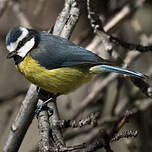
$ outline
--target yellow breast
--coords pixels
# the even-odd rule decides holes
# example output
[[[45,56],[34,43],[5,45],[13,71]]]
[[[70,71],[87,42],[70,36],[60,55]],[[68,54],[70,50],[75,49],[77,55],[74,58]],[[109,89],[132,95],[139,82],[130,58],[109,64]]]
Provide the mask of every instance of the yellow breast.
[[[16,67],[29,81],[33,83],[47,91],[53,93],[57,93],[66,94],[76,89],[82,85],[83,84],[89,81],[92,77],[92,75],[90,74],[88,69],[81,68],[76,66],[72,67],[66,67],[58,68],[50,70],[46,69],[45,68],[40,66],[36,61],[31,58],[30,54],[28,54],[21,63],[19,63]]]

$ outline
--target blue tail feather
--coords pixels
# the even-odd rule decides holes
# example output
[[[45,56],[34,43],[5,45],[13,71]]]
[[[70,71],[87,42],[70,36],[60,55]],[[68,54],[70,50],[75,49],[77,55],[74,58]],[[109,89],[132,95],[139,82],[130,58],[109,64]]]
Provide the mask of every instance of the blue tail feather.
[[[113,72],[117,73],[124,74],[132,76],[139,78],[145,79],[147,76],[139,72],[136,72],[125,68],[119,67],[115,67],[110,65],[106,65],[102,64],[104,65],[98,65],[91,68],[91,71],[94,73],[101,73],[103,71]]]

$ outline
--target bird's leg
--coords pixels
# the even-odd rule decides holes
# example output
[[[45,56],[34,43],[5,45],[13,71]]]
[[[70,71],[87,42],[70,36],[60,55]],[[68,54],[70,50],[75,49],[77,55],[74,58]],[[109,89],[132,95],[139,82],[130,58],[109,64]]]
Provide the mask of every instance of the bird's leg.
[[[54,102],[59,95],[59,93],[55,94],[51,94],[47,92],[40,88],[37,88],[37,90],[41,99],[43,98],[43,100],[46,99],[46,97],[47,95],[47,99],[47,100],[43,102],[43,103],[39,105],[35,111],[36,116],[38,117],[39,113],[43,110],[45,110],[49,111],[49,112],[52,116],[53,112],[53,111],[54,110],[46,105],[50,102]],[[46,95],[45,98],[44,95]]]

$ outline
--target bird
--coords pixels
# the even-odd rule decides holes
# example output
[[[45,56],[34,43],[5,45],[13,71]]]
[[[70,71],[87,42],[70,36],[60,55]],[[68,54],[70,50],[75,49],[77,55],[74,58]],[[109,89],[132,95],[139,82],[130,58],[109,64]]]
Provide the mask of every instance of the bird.
[[[48,92],[54,94],[56,98],[58,95],[67,94],[75,90],[84,84],[90,81],[94,75],[99,74],[105,72],[113,72],[121,74],[124,74],[142,79],[146,79],[147,77],[146,75],[139,72],[136,72],[122,67],[114,66],[111,62],[100,57],[94,53],[79,46],[75,44],[71,41],[56,35],[43,31],[37,31],[39,30],[24,28],[26,27],[17,26],[10,29],[6,37],[6,47],[9,53],[8,52],[7,58],[13,58],[15,63],[16,68],[27,80]],[[39,110],[43,107],[42,106]]]

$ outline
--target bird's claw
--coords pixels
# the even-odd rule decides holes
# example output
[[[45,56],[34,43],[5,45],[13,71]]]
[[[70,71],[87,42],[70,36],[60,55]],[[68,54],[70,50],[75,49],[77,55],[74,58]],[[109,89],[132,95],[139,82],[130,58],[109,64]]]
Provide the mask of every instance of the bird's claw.
[[[39,105],[35,111],[36,116],[38,119],[39,113],[43,110],[47,110],[49,112],[50,116],[53,115],[53,109],[47,106],[47,105],[43,103]]]

